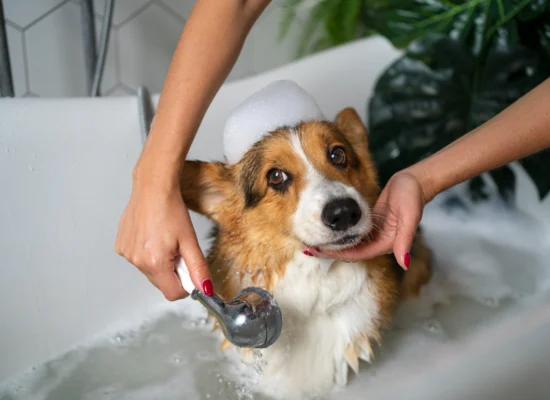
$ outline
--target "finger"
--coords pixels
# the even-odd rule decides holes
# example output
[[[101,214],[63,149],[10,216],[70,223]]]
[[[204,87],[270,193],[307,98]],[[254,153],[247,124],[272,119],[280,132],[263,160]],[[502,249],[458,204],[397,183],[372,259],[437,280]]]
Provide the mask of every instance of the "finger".
[[[190,230],[187,235],[179,239],[179,252],[187,267],[192,281],[196,288],[197,288],[207,295],[211,295],[214,293],[212,280],[208,265],[204,256],[201,250],[193,227],[187,212],[188,224]]]
[[[147,275],[149,279],[163,294],[168,301],[175,301],[187,297],[188,293],[184,290],[180,281],[175,271],[173,261],[168,261],[163,267],[163,268],[153,275]]]
[[[393,251],[397,261],[401,267],[407,270],[410,265],[410,252],[420,218],[421,217],[411,217],[413,218],[400,219],[397,226],[395,239],[393,242]]]
[[[334,252],[325,252],[326,256],[348,261],[358,261],[371,259],[391,252],[392,248],[392,241],[385,238],[379,237],[379,239],[363,243],[350,249]]]
[[[191,279],[196,288],[197,288],[207,295],[213,295],[213,285],[209,269],[203,254],[195,240],[188,238],[180,244],[180,252],[188,269]]]

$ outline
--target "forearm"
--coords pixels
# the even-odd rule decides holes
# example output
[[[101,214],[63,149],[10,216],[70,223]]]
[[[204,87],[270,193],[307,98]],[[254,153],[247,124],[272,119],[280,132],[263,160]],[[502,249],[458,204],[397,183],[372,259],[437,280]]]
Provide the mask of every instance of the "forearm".
[[[489,121],[449,145],[437,153],[407,169],[407,171],[415,175],[423,186],[426,203],[430,201],[439,193],[448,189],[453,186],[486,172],[550,147],[550,79],[548,79]]]
[[[170,186],[179,183],[179,173],[197,130],[212,100],[237,60],[247,35],[257,18],[269,3],[269,0],[197,0],[183,31],[168,70],[151,130],[143,151],[134,172],[134,179],[139,178],[144,169],[150,177],[155,174]],[[151,171],[152,166],[156,172]]]

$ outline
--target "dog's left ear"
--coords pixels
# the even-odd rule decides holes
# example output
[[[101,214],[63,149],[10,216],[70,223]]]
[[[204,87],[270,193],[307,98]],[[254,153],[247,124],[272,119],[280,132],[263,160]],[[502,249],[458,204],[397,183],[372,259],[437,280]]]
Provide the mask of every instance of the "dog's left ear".
[[[366,168],[366,179],[370,182],[369,189],[375,190],[369,193],[373,205],[375,198],[378,194],[379,190],[378,181],[378,172],[371,154],[369,148],[367,131],[357,112],[352,108],[346,108],[339,112],[334,122],[335,126],[339,129],[349,142],[364,164]]]
[[[367,131],[357,112],[352,108],[346,108],[341,111],[337,115],[334,123],[339,130],[344,134],[355,150],[360,149],[368,152],[368,136]]]
[[[190,161],[185,161],[181,179],[181,191],[183,199],[188,208],[217,222],[222,218],[221,211],[229,205],[227,204],[235,199],[235,185],[232,178],[231,172],[225,164],[212,162]]]

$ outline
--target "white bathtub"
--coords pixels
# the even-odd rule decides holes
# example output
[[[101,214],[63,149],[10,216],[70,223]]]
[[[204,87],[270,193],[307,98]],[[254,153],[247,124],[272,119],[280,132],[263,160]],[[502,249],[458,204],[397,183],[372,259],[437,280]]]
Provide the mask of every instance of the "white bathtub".
[[[158,291],[134,268],[114,253],[114,244],[119,218],[129,196],[131,172],[142,146],[135,98],[73,99],[16,99],[0,100],[0,381],[73,348],[123,320],[137,319],[167,304]],[[434,244],[441,244],[439,264],[449,274],[448,262],[456,248],[445,249],[445,235],[464,238],[460,256],[472,246],[473,265],[480,260],[479,254],[507,265],[508,286],[528,293],[527,299],[514,302],[494,318],[468,319],[471,333],[456,334],[456,340],[426,345],[423,357],[408,358],[408,351],[424,346],[423,342],[400,343],[399,339],[392,340],[395,357],[384,356],[374,375],[364,373],[352,381],[348,393],[342,392],[335,398],[361,398],[368,392],[374,398],[464,399],[515,398],[550,398],[550,298],[545,295],[546,273],[541,267],[550,256],[550,240],[547,222],[550,218],[550,202],[539,203],[531,181],[519,172],[518,211],[508,220],[508,213],[499,213],[500,223],[483,220],[484,211],[476,210],[475,232],[462,235],[456,231],[470,232],[468,226],[456,221],[445,227],[437,205],[427,212],[425,221]],[[222,157],[221,133],[225,119],[234,107],[259,88],[277,79],[293,79],[312,94],[328,117],[333,117],[342,107],[354,106],[366,121],[366,102],[377,76],[398,54],[383,39],[367,39],[327,52],[252,78],[225,85],[212,103],[188,157],[211,160]],[[453,313],[461,317],[467,314],[464,303],[457,302],[438,314],[443,327],[460,333],[460,327],[453,326]],[[492,277],[475,266],[471,282],[491,282]],[[209,225],[204,219],[194,216],[199,237],[204,238]],[[509,236],[495,234],[495,229],[504,232],[510,228]],[[522,236],[515,247],[515,234]],[[187,299],[177,307],[189,306]]]

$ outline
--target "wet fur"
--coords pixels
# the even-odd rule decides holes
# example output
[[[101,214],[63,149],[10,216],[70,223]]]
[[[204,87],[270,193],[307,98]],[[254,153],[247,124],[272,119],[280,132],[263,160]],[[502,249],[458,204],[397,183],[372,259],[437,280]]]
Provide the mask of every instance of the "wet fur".
[[[243,288],[254,284],[274,293],[285,315],[282,338],[266,352],[274,366],[270,373],[281,393],[284,384],[290,388],[285,398],[323,395],[333,387],[333,383],[346,384],[348,366],[356,372],[361,358],[369,362],[372,358],[372,342],[380,342],[383,330],[391,324],[393,312],[401,299],[418,295],[422,286],[429,281],[431,252],[423,242],[420,230],[411,250],[411,268],[405,274],[390,254],[357,264],[335,261],[327,272],[320,273],[315,258],[301,255],[305,243],[295,236],[292,222],[302,194],[307,184],[303,162],[289,138],[294,135],[294,146],[298,140],[314,169],[332,182],[338,182],[355,189],[370,207],[374,206],[380,190],[377,181],[377,173],[368,148],[367,133],[356,112],[349,108],[340,112],[334,122],[323,121],[303,123],[296,127],[282,127],[254,145],[236,165],[229,166],[224,163],[186,162],[182,179],[182,195],[189,208],[212,219],[217,224],[212,233],[212,245],[207,258],[214,280],[215,291],[223,298],[230,299]],[[293,177],[286,193],[278,193],[267,186],[266,173],[275,166],[280,166]],[[333,143],[344,146],[350,164],[345,171],[338,171],[327,164],[325,148]],[[285,375],[283,369],[293,370],[307,369],[309,364],[316,365],[318,376],[292,376],[292,372]],[[340,315],[347,317],[342,323],[345,330],[330,332]],[[323,359],[324,342],[335,360]],[[344,338],[338,344],[328,337],[341,334]],[[304,333],[292,330],[305,324]],[[285,341],[285,330],[295,343]],[[357,288],[348,279],[358,279]],[[331,380],[323,379],[332,369]],[[302,281],[301,285],[293,283],[294,278]],[[354,327],[355,313],[359,326]],[[355,298],[362,305],[352,304]],[[284,345],[290,354],[284,354]],[[314,354],[318,347],[320,355]]]

